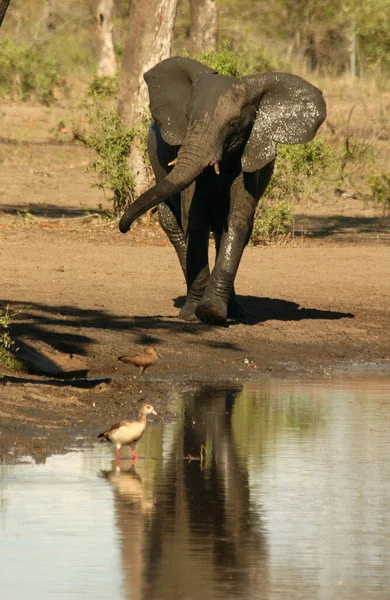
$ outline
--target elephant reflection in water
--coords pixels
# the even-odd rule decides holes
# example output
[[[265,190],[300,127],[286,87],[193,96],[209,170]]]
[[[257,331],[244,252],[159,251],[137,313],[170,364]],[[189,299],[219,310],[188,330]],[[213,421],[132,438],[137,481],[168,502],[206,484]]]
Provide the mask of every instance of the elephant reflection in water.
[[[247,466],[238,457],[234,442],[231,421],[236,391],[211,392],[205,389],[186,400],[183,426],[171,452],[165,454],[160,473],[157,474],[156,501],[148,514],[141,511],[142,502],[134,503],[134,494],[129,507],[129,497],[123,484],[115,484],[115,476],[109,478],[116,488],[115,505],[117,526],[121,534],[125,584],[128,598],[138,597],[154,599],[190,598],[215,599],[223,595],[227,597],[266,598],[269,592],[268,553],[261,521],[251,508]],[[205,469],[201,470],[199,461],[188,461],[185,457],[198,455],[202,444],[207,448]]]

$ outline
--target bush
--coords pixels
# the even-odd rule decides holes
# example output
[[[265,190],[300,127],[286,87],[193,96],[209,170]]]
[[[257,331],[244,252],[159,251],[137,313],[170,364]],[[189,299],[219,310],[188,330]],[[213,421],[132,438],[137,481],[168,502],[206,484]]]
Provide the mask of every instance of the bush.
[[[243,75],[243,71],[238,56],[231,48],[229,42],[224,42],[220,51],[217,52],[213,51],[204,52],[198,55],[194,58],[218,72],[219,74],[232,77],[239,77]]]
[[[120,214],[132,198],[134,187],[132,174],[127,166],[127,160],[135,134],[135,130],[128,130],[124,128],[116,109],[111,107],[107,100],[116,95],[116,81],[106,77],[96,77],[89,87],[89,95],[93,101],[86,101],[84,105],[89,126],[90,127],[85,139],[86,143],[98,153],[99,157],[90,168],[96,172],[98,177],[98,183],[92,185],[105,191],[109,188],[113,193],[113,210],[115,214]]]
[[[288,145],[278,145],[278,149],[275,164],[274,174],[265,194],[274,200],[281,196],[290,203],[294,203],[300,200],[312,199],[324,186],[328,190],[330,181],[336,182],[341,171],[341,155],[340,151],[329,146],[319,137],[306,144]]]
[[[268,243],[273,239],[287,233],[288,227],[293,220],[290,204],[286,201],[282,200],[276,203],[272,203],[263,198],[256,210],[251,240],[254,245],[264,244]]]
[[[107,98],[116,98],[118,91],[118,77],[99,76],[95,76],[89,86],[87,92],[87,96],[94,98],[95,100]]]
[[[387,215],[390,211],[390,174],[383,174],[372,177],[370,181],[370,185],[371,195],[366,199],[377,205],[380,209],[383,215]]]
[[[297,201],[312,199],[324,186],[328,190],[330,180],[337,181],[341,166],[341,154],[323,142],[319,137],[304,145],[279,145],[273,177],[256,211],[252,239],[253,244],[266,243],[278,236],[286,234],[288,225],[293,222],[292,207]]]
[[[11,338],[10,331],[10,324],[12,316],[8,305],[4,308],[0,309],[0,363],[4,365],[7,368],[15,370],[25,370],[25,364],[11,355],[11,350],[16,351],[18,350]]]
[[[55,88],[62,85],[59,70],[59,65],[57,61],[47,56],[45,44],[19,45],[8,39],[0,40],[0,95],[5,96],[11,96],[22,101],[26,101],[33,97],[46,104],[53,102]]]

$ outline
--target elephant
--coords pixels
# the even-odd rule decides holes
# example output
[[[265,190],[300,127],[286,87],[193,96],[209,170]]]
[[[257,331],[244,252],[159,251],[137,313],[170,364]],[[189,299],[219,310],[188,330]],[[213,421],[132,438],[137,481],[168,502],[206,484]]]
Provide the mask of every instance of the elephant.
[[[241,318],[243,314],[235,295],[234,282],[243,251],[250,238],[256,207],[271,178],[278,144],[303,144],[312,140],[326,116],[326,105],[321,91],[300,77],[289,73],[271,72],[238,78],[222,75],[198,61],[185,57],[176,56],[161,61],[144,74],[149,93],[152,121],[148,136],[148,153],[157,183],[140,196],[124,211],[119,224],[120,231],[125,234],[136,219],[148,210],[158,205],[159,221],[176,251],[187,283],[187,297],[178,317],[187,320],[200,320],[209,324],[224,325],[228,318]],[[214,267],[210,273],[208,254],[211,231],[215,240],[216,255]]]

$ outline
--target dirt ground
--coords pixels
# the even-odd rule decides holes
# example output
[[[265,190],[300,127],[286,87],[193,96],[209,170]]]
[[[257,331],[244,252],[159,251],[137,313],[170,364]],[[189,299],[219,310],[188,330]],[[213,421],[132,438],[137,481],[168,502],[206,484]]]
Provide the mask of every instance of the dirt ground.
[[[176,317],[185,293],[184,280],[173,250],[158,227],[137,226],[126,236],[120,234],[116,225],[101,218],[102,191],[90,188],[94,176],[84,170],[94,159],[91,151],[72,142],[59,143],[53,132],[61,116],[61,108],[1,106],[3,127],[0,142],[0,245],[2,289],[0,307],[8,304],[13,312],[12,335],[17,340],[22,336],[44,341],[62,352],[82,359],[88,367],[88,380],[64,380],[0,368],[0,454],[5,461],[29,454],[42,461],[48,454],[94,438],[96,434],[116,420],[132,415],[142,400],[153,403],[163,419],[171,418],[168,401],[180,390],[212,382],[224,383],[275,377],[331,377],[369,373],[377,376],[390,375],[390,307],[389,262],[390,221],[378,217],[354,198],[338,198],[328,205],[301,207],[297,210],[294,239],[283,246],[247,247],[237,276],[236,290],[248,316],[243,323],[232,322],[226,327],[212,327],[204,324],[183,322]],[[150,344],[157,346],[164,357],[141,380],[135,368],[117,362],[117,356],[135,352]]]

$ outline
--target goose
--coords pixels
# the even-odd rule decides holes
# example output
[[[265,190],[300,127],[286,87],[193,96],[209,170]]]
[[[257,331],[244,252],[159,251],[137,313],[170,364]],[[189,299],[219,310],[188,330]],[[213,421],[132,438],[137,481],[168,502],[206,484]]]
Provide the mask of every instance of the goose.
[[[132,421],[124,420],[111,426],[109,429],[97,436],[102,442],[107,441],[111,441],[116,447],[116,462],[119,463],[120,459],[120,450],[123,445],[130,445],[132,449],[132,455],[135,462],[138,458],[135,448],[136,444],[142,436],[145,430],[147,422],[147,415],[152,414],[157,415],[157,413],[151,404],[145,404],[139,409],[138,420]]]

